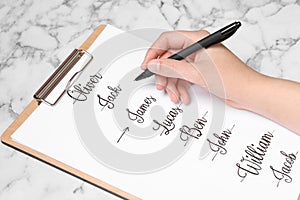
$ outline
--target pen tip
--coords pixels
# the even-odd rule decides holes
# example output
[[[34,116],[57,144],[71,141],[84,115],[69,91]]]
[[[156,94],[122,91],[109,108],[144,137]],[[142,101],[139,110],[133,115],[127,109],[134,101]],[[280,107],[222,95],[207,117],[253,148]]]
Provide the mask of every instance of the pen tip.
[[[235,23],[237,27],[240,27],[242,25],[240,21],[236,21]]]
[[[144,76],[140,75],[134,79],[134,81],[138,81],[142,79],[143,77]]]
[[[143,71],[139,76],[135,78],[135,81],[138,81],[149,77],[155,74],[152,73],[152,72],[147,69],[145,71],[144,69],[144,73]]]

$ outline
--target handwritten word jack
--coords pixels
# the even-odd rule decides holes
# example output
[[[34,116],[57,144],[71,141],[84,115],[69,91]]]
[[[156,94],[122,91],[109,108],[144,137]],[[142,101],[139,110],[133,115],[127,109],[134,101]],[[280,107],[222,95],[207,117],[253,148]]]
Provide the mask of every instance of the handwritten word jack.
[[[101,107],[101,111],[105,108],[107,107],[109,109],[113,109],[114,107],[114,103],[113,103],[116,99],[122,90],[119,84],[117,87],[115,87],[107,86],[108,90],[109,88],[110,93],[106,98],[102,97],[99,93],[97,96],[98,98],[98,102]]]

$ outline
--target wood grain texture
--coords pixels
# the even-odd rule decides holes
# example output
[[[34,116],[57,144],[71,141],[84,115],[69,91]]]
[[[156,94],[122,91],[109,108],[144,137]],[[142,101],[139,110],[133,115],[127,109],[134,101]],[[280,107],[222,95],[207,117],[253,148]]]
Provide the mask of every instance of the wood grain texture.
[[[92,184],[106,191],[114,194],[124,199],[138,200],[139,198],[136,197],[109,184],[76,169],[48,156],[28,147],[17,142],[12,139],[12,135],[38,107],[42,103],[35,99],[33,99],[16,119],[4,132],[1,137],[1,141],[5,144],[22,152],[35,158],[52,166],[72,175],[83,180]],[[87,50],[106,27],[105,25],[99,25],[94,31],[88,38],[80,47],[80,49]]]

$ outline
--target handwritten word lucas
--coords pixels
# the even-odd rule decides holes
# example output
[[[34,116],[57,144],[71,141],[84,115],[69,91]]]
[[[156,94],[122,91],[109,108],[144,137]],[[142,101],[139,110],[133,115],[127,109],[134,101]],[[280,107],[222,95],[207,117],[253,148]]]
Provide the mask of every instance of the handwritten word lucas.
[[[160,135],[162,136],[163,134],[167,135],[171,132],[170,131],[174,130],[175,126],[174,121],[179,114],[183,112],[183,109],[180,108],[180,106],[177,106],[171,109],[166,117],[163,122],[158,122],[157,120],[153,120],[153,121],[157,126],[158,127],[153,127],[153,130],[157,131],[162,128],[162,131]]]

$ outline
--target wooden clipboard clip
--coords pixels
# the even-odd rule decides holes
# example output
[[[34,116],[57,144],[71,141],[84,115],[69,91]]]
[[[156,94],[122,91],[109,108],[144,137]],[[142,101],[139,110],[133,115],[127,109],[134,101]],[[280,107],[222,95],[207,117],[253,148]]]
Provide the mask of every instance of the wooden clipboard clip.
[[[72,85],[82,72],[91,61],[93,59],[93,55],[86,51],[87,50],[79,49],[74,49],[71,53],[64,61],[53,73],[38,90],[34,95],[33,97],[39,101],[51,106],[55,106],[66,92]],[[46,100],[47,97],[59,83],[72,68],[84,55],[87,55],[88,57],[87,61],[84,64],[80,70],[73,74],[73,75],[69,80],[65,88],[60,94],[56,100],[52,103]]]

